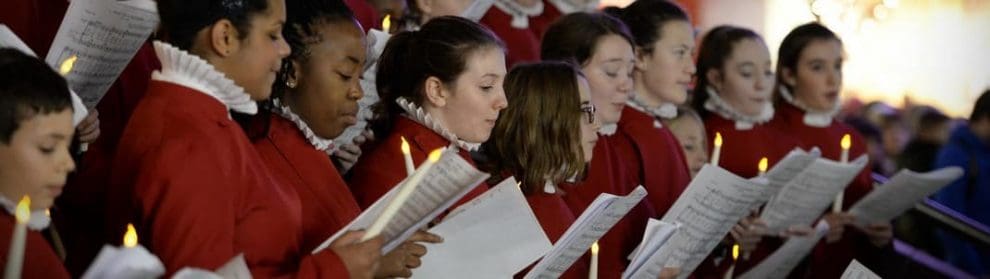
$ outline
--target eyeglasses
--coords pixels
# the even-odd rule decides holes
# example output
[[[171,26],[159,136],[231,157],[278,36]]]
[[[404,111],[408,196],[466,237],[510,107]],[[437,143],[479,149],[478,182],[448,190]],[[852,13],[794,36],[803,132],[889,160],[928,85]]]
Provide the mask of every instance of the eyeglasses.
[[[581,106],[580,110],[587,116],[588,124],[594,124],[595,120],[595,115],[597,110],[595,106],[589,103],[583,103]]]

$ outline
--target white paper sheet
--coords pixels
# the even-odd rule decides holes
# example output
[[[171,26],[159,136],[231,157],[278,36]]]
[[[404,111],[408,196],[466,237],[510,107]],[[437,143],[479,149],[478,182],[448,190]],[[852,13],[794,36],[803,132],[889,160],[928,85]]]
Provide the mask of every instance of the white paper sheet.
[[[649,256],[653,254],[673,236],[680,228],[680,224],[674,223],[669,223],[650,218],[646,227],[643,239],[639,245],[635,249],[628,257],[630,263],[626,268],[630,270],[636,270],[642,267],[649,258]]]
[[[840,279],[881,279],[881,277],[876,274],[856,260],[854,258],[850,264],[841,276]]]
[[[662,219],[664,222],[681,224],[680,230],[669,239],[665,245],[649,256],[645,263],[637,269],[626,269],[622,278],[657,278],[664,267],[678,267],[682,270],[679,278],[686,278],[716,246],[735,224],[762,200],[770,190],[765,179],[760,177],[748,180],[737,176],[721,168],[706,164]]]
[[[48,64],[57,69],[68,58],[74,55],[78,57],[71,72],[65,77],[71,88],[78,93],[87,108],[93,109],[133,57],[142,44],[146,42],[158,23],[158,15],[155,2],[149,0],[73,0],[70,4],[45,60]]]
[[[815,159],[815,161],[788,183],[767,205],[764,209],[761,217],[767,224],[767,234],[776,235],[791,226],[800,225],[809,225],[821,215],[825,209],[829,207],[839,192],[844,190],[866,165],[868,161],[867,155],[863,155],[851,162],[845,164],[821,158]]]
[[[37,57],[37,55],[11,30],[5,24],[0,24],[0,47],[13,48],[25,53],[33,57]],[[73,126],[76,126],[84,119],[88,112],[80,97],[70,88],[70,94],[73,110]]]
[[[426,245],[428,252],[422,259],[422,265],[413,271],[413,278],[506,278],[518,272],[548,252],[552,246],[518,186],[514,178],[509,178],[470,202],[459,207],[456,215],[452,213],[429,231],[444,238],[444,243]]]
[[[802,237],[791,237],[780,247],[775,252],[748,271],[737,278],[741,279],[779,279],[786,278],[789,273],[807,256],[816,245],[820,239],[824,237],[829,228],[828,224],[823,219],[815,226],[814,234]]]
[[[963,175],[963,170],[958,167],[948,167],[925,173],[917,173],[906,169],[899,172],[883,185],[875,188],[850,208],[849,212],[856,217],[857,225],[864,226],[868,224],[889,221],[913,207],[914,204],[926,197],[931,195]]]
[[[791,151],[780,161],[776,164],[767,172],[766,176],[769,181],[769,185],[772,189],[769,193],[771,197],[776,196],[783,187],[797,177],[800,173],[811,165],[814,161],[820,157],[820,152],[817,148],[813,149],[809,152],[805,152],[798,147]]]
[[[243,253],[241,253],[234,257],[215,271],[210,271],[198,268],[188,267],[181,269],[170,278],[175,279],[251,279],[252,276],[247,266]]]
[[[415,232],[434,219],[486,179],[489,175],[478,170],[457,154],[457,148],[447,148],[438,162],[429,171],[413,193],[383,230],[381,234],[386,240],[382,253],[386,254],[399,245]],[[366,229],[372,224],[394,195],[401,187],[396,186],[359,215],[356,219],[328,239],[312,252],[316,253],[328,247],[331,242],[347,231]]]
[[[157,278],[161,276],[165,273],[165,269],[161,261],[142,246],[138,246],[130,248],[120,248],[107,245],[104,245],[97,257],[81,278],[85,279],[106,278]]]
[[[648,194],[642,186],[638,186],[628,195],[621,197],[605,193],[600,194],[584,211],[560,238],[550,251],[523,277],[527,279],[538,278],[557,278],[571,266],[579,258],[603,235]]]

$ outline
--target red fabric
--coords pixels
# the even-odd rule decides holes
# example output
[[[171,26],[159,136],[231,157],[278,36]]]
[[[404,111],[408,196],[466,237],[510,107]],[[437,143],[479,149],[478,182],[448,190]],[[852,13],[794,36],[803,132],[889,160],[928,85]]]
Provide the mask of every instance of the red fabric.
[[[365,32],[367,32],[371,29],[381,29],[381,19],[377,10],[365,0],[344,0],[344,2],[353,13],[355,17],[362,26]]]
[[[818,146],[822,153],[822,157],[839,161],[841,152],[840,141],[844,134],[850,134],[852,138],[852,145],[849,152],[849,160],[853,160],[866,152],[866,143],[863,137],[851,127],[845,124],[834,120],[830,126],[822,128],[809,126],[803,123],[804,111],[790,104],[784,103],[778,106],[777,114],[770,124],[780,130],[794,136],[805,150]],[[815,248],[811,255],[811,260],[808,273],[813,278],[839,278],[851,259],[865,254],[873,250],[871,245],[863,243],[864,235],[850,226],[845,229],[845,233],[841,241],[827,245],[823,239]],[[855,178],[845,190],[843,208],[846,209],[872,190],[872,184],[869,167],[865,169]]]
[[[548,194],[542,191],[538,191],[525,197],[544,231],[552,243],[556,243],[576,219],[576,215],[572,213],[570,209],[559,194]],[[589,253],[585,253],[585,255],[578,259],[562,274],[560,278],[566,278],[581,279],[588,278],[590,259]],[[528,270],[521,273],[525,274]]]
[[[303,233],[301,251],[310,251],[318,246],[335,233],[344,227],[360,214],[360,209],[346,185],[327,154],[313,147],[294,123],[280,116],[271,115],[269,132],[265,138],[256,141],[254,145],[280,185],[291,187],[301,200]],[[347,277],[347,273],[342,273],[341,277]]]
[[[623,110],[621,119],[618,124],[618,132],[612,137],[619,137],[614,146],[617,154],[623,162],[628,177],[631,177],[634,183],[643,185],[649,193],[646,197],[655,211],[654,216],[662,217],[673,204],[687,186],[691,179],[682,149],[679,143],[667,127],[659,127],[659,120],[651,116],[627,106]]]
[[[491,29],[504,43],[507,49],[506,62],[506,67],[510,68],[514,65],[519,63],[539,61],[540,43],[540,37],[531,28],[533,28],[533,17],[530,17],[530,28],[522,29],[516,28],[511,26],[512,16],[493,5],[478,22],[484,25]]]
[[[28,229],[27,231],[23,263],[21,278],[71,278],[66,270],[63,266],[61,260],[57,255],[41,233]],[[0,218],[0,252],[0,265],[5,267],[8,260],[8,254],[15,225],[15,218],[5,211]]]
[[[143,245],[162,259],[169,275],[184,267],[196,267],[210,270],[215,269],[242,252],[253,275],[262,278],[293,275],[304,278],[335,275],[340,259],[330,251],[312,255],[298,248],[302,231],[300,203],[297,194],[276,183],[239,125],[229,118],[226,107],[213,98],[190,88],[166,82],[152,81],[144,98],[138,105],[124,132],[113,165],[113,174],[108,196],[106,239],[110,244],[119,244],[126,222],[134,223]]]
[[[46,56],[57,32],[63,17],[68,7],[68,1],[5,0],[3,4],[3,9],[0,9],[0,23],[7,25],[22,40],[43,60]]]
[[[400,149],[401,141],[400,137],[404,137],[410,145],[411,156],[415,165],[420,165],[431,151],[449,146],[451,142],[430,129],[406,117],[398,117],[390,134],[372,147],[359,160],[352,169],[348,183],[354,196],[361,208],[367,208],[384,195],[407,176],[403,156]],[[459,201],[450,208],[454,208],[482,194],[489,188],[487,184],[482,182]],[[458,149],[459,155],[473,165],[475,165],[468,152],[462,149]]]
[[[550,25],[564,14],[558,9],[548,0],[543,0],[544,6],[544,12],[538,16],[530,18],[529,22],[531,31],[533,32],[538,43],[542,42],[543,36]],[[539,46],[537,46],[537,51],[539,51]]]
[[[572,210],[575,216],[580,216],[584,211],[600,194],[605,193],[616,195],[626,195],[637,185],[631,185],[621,171],[623,167],[612,146],[612,138],[601,135],[595,147],[592,159],[588,166],[588,172],[584,180],[576,183],[562,183],[560,187],[565,193],[562,198]],[[627,267],[629,262],[626,258],[641,241],[648,219],[652,216],[653,210],[644,199],[604,235],[599,241],[599,278],[621,278],[621,274]]]

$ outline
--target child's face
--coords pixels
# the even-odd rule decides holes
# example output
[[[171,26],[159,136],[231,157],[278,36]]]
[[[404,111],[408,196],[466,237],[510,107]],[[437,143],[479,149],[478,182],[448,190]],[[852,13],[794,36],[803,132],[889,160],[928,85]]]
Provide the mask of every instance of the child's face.
[[[671,121],[670,126],[671,131],[679,141],[684,152],[692,177],[694,177],[708,160],[707,141],[703,133],[704,129],[701,123],[696,119],[686,115]]]
[[[9,143],[0,143],[0,193],[10,200],[16,203],[25,195],[31,197],[31,210],[42,210],[51,207],[53,201],[61,192],[66,180],[67,174],[75,168],[73,160],[69,153],[69,147],[74,130],[72,124],[72,112],[69,108],[61,112],[36,115],[20,122],[18,127],[14,132]]]

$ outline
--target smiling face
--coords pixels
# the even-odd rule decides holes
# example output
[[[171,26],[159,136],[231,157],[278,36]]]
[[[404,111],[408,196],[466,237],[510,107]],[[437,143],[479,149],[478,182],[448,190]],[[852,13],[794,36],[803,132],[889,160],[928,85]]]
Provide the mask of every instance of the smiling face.
[[[348,127],[357,123],[358,101],[364,94],[358,81],[365,62],[365,48],[364,35],[355,22],[348,20],[341,20],[317,26],[316,32],[320,37],[319,42],[308,46],[309,55],[301,61],[294,61],[297,87],[286,94],[285,99],[290,108],[300,116],[318,136],[325,138],[336,138]]]
[[[675,20],[663,24],[658,31],[661,38],[655,42],[650,51],[640,50],[637,59],[636,68],[639,73],[640,83],[644,92],[640,92],[644,98],[650,100],[658,106],[660,102],[681,105],[687,100],[687,93],[696,69],[692,56],[695,47],[694,32],[689,22],[681,20]]]
[[[491,46],[480,48],[467,55],[465,69],[452,83],[444,84],[434,77],[427,80],[426,91],[438,92],[429,96],[425,109],[460,139],[472,143],[481,143],[487,141],[502,109],[506,108],[507,102],[503,86],[503,80],[506,74],[504,54],[500,47]]]
[[[60,195],[68,174],[74,169],[74,162],[69,152],[69,147],[74,130],[72,123],[72,112],[69,108],[60,112],[33,116],[21,121],[8,143],[0,143],[0,193],[15,203],[26,195],[31,197],[31,210],[43,210],[52,206],[54,199]]]
[[[591,57],[582,67],[582,71],[585,75],[591,91],[591,100],[596,107],[602,124],[613,124],[618,122],[621,117],[621,112],[633,89],[632,73],[635,61],[632,47],[628,41],[618,35],[610,34],[599,38],[598,43]]]
[[[775,76],[773,72],[768,49],[761,40],[749,38],[733,43],[732,52],[719,70],[713,69],[708,71],[708,79],[713,87],[719,92],[719,96],[727,102],[731,107],[744,114],[751,116],[756,116],[760,114],[765,106],[770,103],[773,90],[773,85]]]
[[[795,69],[783,69],[784,80],[793,90],[794,97],[811,109],[819,111],[828,111],[835,107],[838,102],[840,90],[842,85],[842,70],[843,60],[841,43],[837,40],[831,39],[811,41],[801,52]]]

